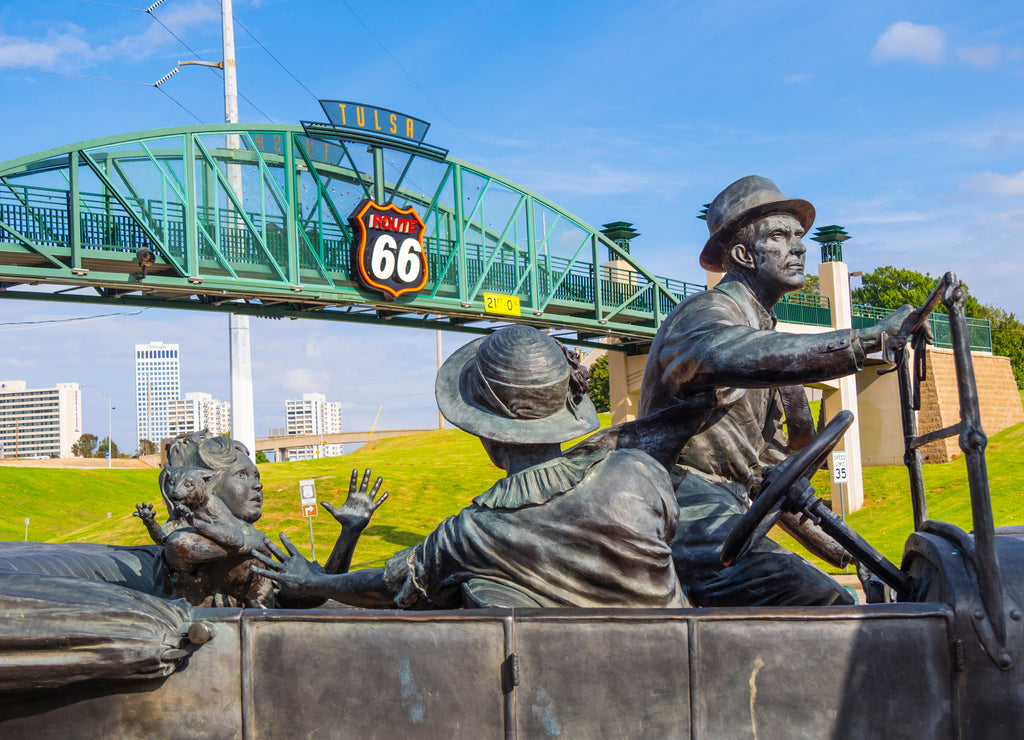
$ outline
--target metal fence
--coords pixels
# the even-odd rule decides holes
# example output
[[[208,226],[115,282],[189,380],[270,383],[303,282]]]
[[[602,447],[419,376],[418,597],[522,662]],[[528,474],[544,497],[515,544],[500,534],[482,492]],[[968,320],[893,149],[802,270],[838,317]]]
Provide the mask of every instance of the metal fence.
[[[991,322],[987,319],[966,318],[970,346],[973,351],[992,352]],[[853,311],[852,324],[854,329],[866,328],[874,325],[877,321],[890,313],[891,309],[884,308],[862,304],[854,303],[852,307]],[[943,313],[933,312],[928,319],[933,333],[935,346],[948,349],[952,348],[952,341],[948,316]]]

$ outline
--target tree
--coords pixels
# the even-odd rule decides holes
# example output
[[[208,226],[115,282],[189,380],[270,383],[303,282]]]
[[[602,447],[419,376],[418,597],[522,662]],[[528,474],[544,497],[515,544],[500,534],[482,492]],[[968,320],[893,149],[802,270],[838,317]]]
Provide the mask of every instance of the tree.
[[[257,451],[255,461],[258,464],[264,464],[269,462],[268,458],[264,451]]]
[[[108,437],[104,437],[100,442],[96,450],[96,457],[106,457],[108,447],[110,447],[112,452],[112,458],[115,458],[119,457],[118,447],[117,447],[116,443],[112,443]]]
[[[862,285],[851,292],[853,302],[884,308],[896,309],[906,303],[915,306],[924,303],[931,291],[938,282],[938,278],[933,277],[928,273],[921,273],[910,269],[882,266],[862,276]],[[983,309],[979,301],[969,294],[968,287],[965,283],[960,283],[968,294],[965,305],[965,314],[969,317],[980,317]],[[945,307],[940,303],[937,310],[945,313]]]
[[[73,456],[87,458],[95,456],[98,437],[93,434],[85,433],[80,436],[77,442],[72,445],[71,451]]]
[[[157,453],[157,446],[155,442],[147,439],[139,439],[138,456],[153,455]]]
[[[1024,388],[1024,326],[1013,313],[995,306],[983,305],[982,310],[983,314],[979,317],[989,319],[991,326],[993,354],[1009,357],[1018,388]]]
[[[804,286],[801,292],[813,294],[820,294],[819,275],[805,274]]]
[[[608,366],[608,357],[606,353],[590,366],[590,381],[588,393],[598,412],[607,412],[610,408],[610,400]]]
[[[927,273],[922,273],[907,269],[884,266],[864,275],[862,286],[852,292],[852,301],[884,308],[894,309],[904,304],[919,305],[925,301],[938,280]],[[1024,326],[1014,314],[995,306],[983,305],[968,292],[965,304],[966,317],[987,319],[991,322],[993,354],[1009,357],[1018,388],[1024,388]],[[941,302],[936,310],[946,312],[945,306]],[[966,291],[968,285],[961,283]]]

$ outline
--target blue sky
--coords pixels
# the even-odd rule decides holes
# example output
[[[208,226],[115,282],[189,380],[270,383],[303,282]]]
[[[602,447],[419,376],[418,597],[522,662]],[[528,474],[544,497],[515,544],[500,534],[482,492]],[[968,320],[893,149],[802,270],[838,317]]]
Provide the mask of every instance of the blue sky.
[[[596,226],[612,220],[631,220],[642,234],[632,245],[638,260],[659,275],[703,283],[696,261],[707,227],[694,216],[723,187],[743,175],[760,174],[775,180],[785,194],[808,199],[818,208],[817,225],[839,223],[854,237],[844,247],[851,271],[891,264],[932,272],[957,271],[979,299],[1024,316],[1024,260],[1019,256],[1024,230],[1024,10],[1015,2],[717,2],[563,3],[301,2],[235,0],[238,78],[242,121],[289,123],[322,118],[315,97],[355,100],[404,111],[433,122],[428,140],[459,157],[521,183]],[[368,428],[382,403],[381,428],[437,424],[431,389],[436,357],[434,333],[313,322],[253,320],[257,435],[283,424],[284,400],[314,389],[343,402],[347,429]],[[162,311],[27,328],[9,323],[108,314],[118,309],[59,307],[43,303],[0,301],[0,377],[42,386],[65,381],[93,384],[115,396],[114,439],[125,449],[134,449],[133,343],[157,339],[182,345],[182,388],[228,397],[226,317]],[[0,65],[150,84],[191,55],[168,28],[207,60],[220,59],[219,3],[214,0],[167,0],[147,13],[83,0],[57,0],[44,4],[0,1]],[[0,161],[59,145],[115,133],[224,119],[220,73],[188,67],[163,86],[174,100],[153,88],[0,68]],[[86,389],[83,412],[87,431],[105,434],[106,401]],[[466,340],[460,335],[445,335],[446,353]],[[297,83],[244,29],[248,29],[302,84]]]

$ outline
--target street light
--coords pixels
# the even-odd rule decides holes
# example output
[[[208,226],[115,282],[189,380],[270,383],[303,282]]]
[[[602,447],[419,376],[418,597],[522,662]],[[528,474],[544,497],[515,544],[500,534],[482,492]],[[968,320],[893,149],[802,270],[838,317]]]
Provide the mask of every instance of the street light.
[[[108,445],[106,453],[108,470],[112,467],[112,448],[113,444],[112,439],[112,413],[111,397],[103,391],[91,384],[83,384],[83,387],[91,388],[107,399],[108,409],[108,435],[107,439]]]
[[[849,239],[850,235],[846,233],[843,227],[836,225],[822,226],[817,229],[815,235],[809,238],[821,244],[821,262],[843,262],[842,247],[842,242]]]

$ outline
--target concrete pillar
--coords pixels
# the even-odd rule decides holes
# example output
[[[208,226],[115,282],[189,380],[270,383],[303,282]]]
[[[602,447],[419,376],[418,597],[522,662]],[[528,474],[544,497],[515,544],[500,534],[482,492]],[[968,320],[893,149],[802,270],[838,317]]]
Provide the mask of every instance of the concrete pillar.
[[[706,270],[707,289],[712,289],[723,279],[726,273],[709,270]]]
[[[232,438],[243,443],[249,451],[250,458],[255,459],[255,442],[252,370],[249,319],[246,315],[231,314],[229,328],[231,394]]]
[[[849,513],[862,507],[864,502],[859,419],[856,377],[852,375],[837,380],[838,389],[826,392],[823,399],[827,421],[833,418],[840,410],[847,409],[854,413],[855,421],[834,449],[846,452],[849,481],[841,493],[839,484],[831,483],[832,509],[837,513]],[[833,329],[848,329],[852,327],[852,314],[848,267],[844,262],[824,262],[819,265],[819,284],[821,294],[828,296],[830,300]]]
[[[616,351],[608,351],[609,394],[611,421],[613,425],[635,420],[637,415],[637,407],[629,388],[629,379],[627,367],[627,356],[624,352]]]

